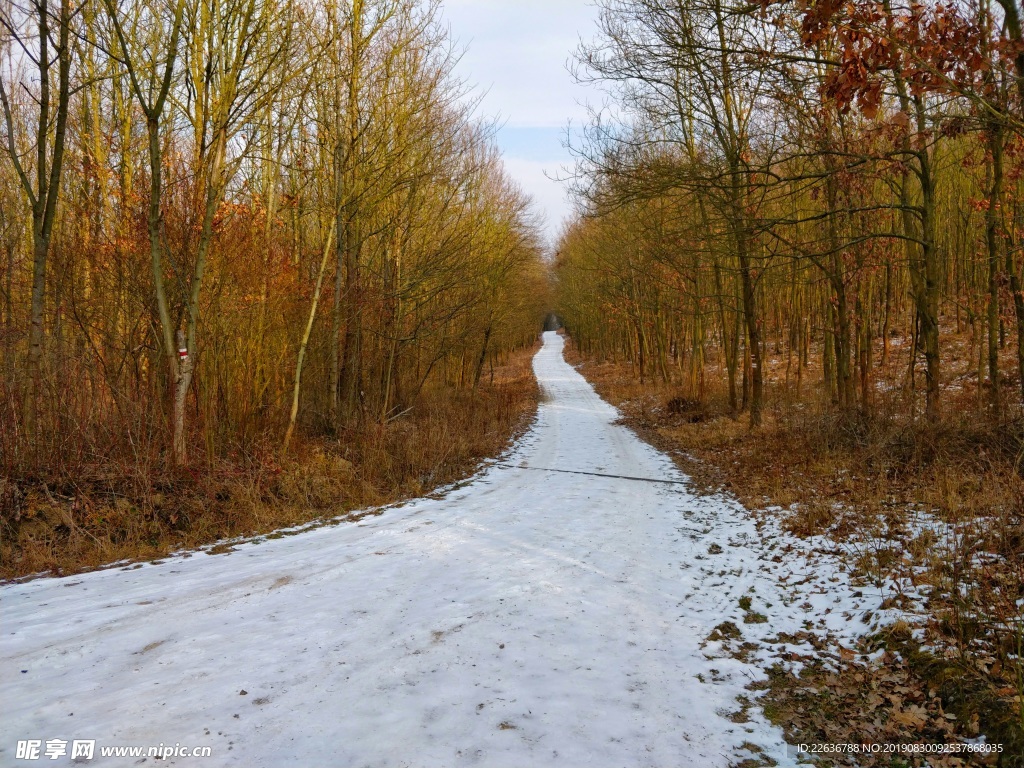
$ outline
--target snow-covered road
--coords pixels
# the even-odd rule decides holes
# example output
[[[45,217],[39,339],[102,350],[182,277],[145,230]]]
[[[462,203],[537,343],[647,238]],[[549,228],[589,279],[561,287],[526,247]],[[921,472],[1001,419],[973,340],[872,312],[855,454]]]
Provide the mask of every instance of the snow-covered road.
[[[101,746],[210,746],[211,758],[169,758],[160,765],[315,766],[726,766],[750,755],[740,744],[757,745],[785,765],[782,736],[752,709],[743,723],[736,698],[760,672],[708,638],[716,625],[731,619],[753,640],[797,625],[801,614],[776,586],[770,560],[749,515],[726,499],[693,495],[671,460],[614,423],[617,415],[563,359],[561,337],[548,333],[534,363],[544,394],[535,425],[503,461],[442,498],[419,500],[352,523],[323,527],[293,536],[242,543],[232,553],[172,558],[161,564],[7,585],[0,589],[0,766],[33,765],[15,755],[18,740],[64,740],[96,740],[96,765],[133,765],[138,759],[100,757]],[[773,621],[746,625],[737,598],[746,595]],[[37,763],[71,764],[70,754]]]

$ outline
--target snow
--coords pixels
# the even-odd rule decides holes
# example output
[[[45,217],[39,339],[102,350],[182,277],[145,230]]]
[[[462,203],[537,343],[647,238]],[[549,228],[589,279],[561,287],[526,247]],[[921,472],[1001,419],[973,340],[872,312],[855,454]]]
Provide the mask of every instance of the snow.
[[[835,556],[814,552],[725,497],[696,495],[672,461],[615,423],[618,415],[563,358],[561,337],[548,332],[533,365],[545,395],[533,428],[508,455],[443,497],[423,499],[348,523],[241,543],[225,554],[196,553],[149,565],[0,587],[0,701],[0,765],[30,765],[14,756],[18,739],[96,739],[96,765],[134,764],[131,760],[100,757],[100,746],[175,744],[212,747],[212,758],[168,758],[160,764],[226,766],[728,766],[760,750],[783,765],[791,765],[781,733],[753,707],[743,723],[737,696],[756,697],[745,686],[764,677],[763,664],[805,646],[768,641],[780,632],[833,630],[851,638],[868,629],[859,615],[885,597],[851,583]],[[767,622],[747,624],[738,600],[745,595]],[[732,621],[743,637],[708,640],[716,626]],[[46,763],[68,765],[69,755]]]

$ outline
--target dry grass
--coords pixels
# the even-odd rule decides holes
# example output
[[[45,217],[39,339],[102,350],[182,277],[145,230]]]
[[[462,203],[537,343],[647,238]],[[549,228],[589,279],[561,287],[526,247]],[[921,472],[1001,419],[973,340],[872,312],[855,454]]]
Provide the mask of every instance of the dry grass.
[[[840,415],[805,378],[802,397],[783,385],[780,360],[769,360],[772,387],[763,427],[751,432],[745,415],[730,417],[723,392],[712,390],[702,401],[691,400],[672,384],[639,383],[628,365],[585,359],[570,347],[568,355],[604,397],[622,409],[626,423],[644,438],[672,456],[701,489],[729,491],[751,509],[781,515],[785,526],[799,536],[827,534],[846,555],[855,574],[881,587],[912,577],[928,596],[926,604],[909,606],[926,617],[926,643],[912,643],[899,631],[871,640],[892,649],[888,664],[852,664],[844,671],[809,666],[803,679],[777,671],[765,700],[768,713],[785,729],[791,742],[858,741],[857,732],[894,740],[943,740],[986,733],[990,742],[1005,743],[1001,766],[1024,766],[1024,474],[1024,419],[1018,410],[998,425],[978,413],[976,390],[951,386],[947,391],[947,416],[939,426],[905,418],[906,397],[893,386],[891,398],[879,397],[873,418]],[[911,525],[921,513],[951,525],[952,534],[936,536]],[[902,699],[884,703],[897,714],[891,719],[876,706],[878,689]],[[919,703],[922,720],[901,718],[900,712]]]
[[[409,413],[386,424],[371,423],[347,431],[336,441],[305,442],[283,461],[275,445],[258,446],[239,460],[195,467],[190,472],[167,477],[142,466],[82,465],[51,478],[22,480],[0,477],[0,578],[9,579],[39,573],[68,574],[119,561],[148,560],[227,538],[261,533],[421,495],[472,474],[482,459],[499,454],[533,419],[539,394],[530,365],[535,350],[522,350],[496,371],[493,383],[484,383],[475,391],[439,387],[425,392]]]

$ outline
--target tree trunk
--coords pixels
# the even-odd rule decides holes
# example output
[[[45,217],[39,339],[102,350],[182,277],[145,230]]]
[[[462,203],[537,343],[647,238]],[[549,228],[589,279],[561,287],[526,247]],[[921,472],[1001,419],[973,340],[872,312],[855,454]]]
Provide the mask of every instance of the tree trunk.
[[[8,381],[14,383],[14,368],[15,358],[12,340],[12,333],[14,320],[13,315],[13,285],[15,244],[12,240],[5,244],[6,258],[4,280],[5,284],[4,295],[4,306],[5,314],[4,325],[5,329],[4,358],[4,368]],[[0,208],[0,213],[4,212]]]
[[[1005,254],[1005,261],[1006,271],[1009,277],[1010,289],[1014,303],[1017,332],[1017,367],[1021,404],[1024,405],[1024,284],[1015,264],[1014,247],[1007,247]]]
[[[839,190],[835,175],[834,163],[829,161],[829,173],[826,179],[826,197],[829,210],[827,221],[828,245],[830,252],[828,259],[825,263],[829,265],[827,275],[835,297],[832,314],[835,322],[834,329],[834,343],[836,391],[841,411],[854,408],[854,383],[851,359],[853,346],[850,325],[849,301],[846,284],[846,274],[836,218],[839,204]]]
[[[61,0],[56,58],[49,51],[51,16],[47,0],[41,0],[35,7],[38,18],[39,51],[36,63],[39,80],[38,115],[35,142],[36,153],[35,190],[21,164],[15,141],[11,109],[6,90],[0,81],[0,92],[8,136],[8,152],[32,210],[33,260],[30,312],[28,368],[29,390],[25,401],[24,421],[27,434],[34,437],[38,404],[42,388],[41,367],[45,332],[44,321],[47,260],[60,189],[67,122],[71,92],[70,79],[71,56],[70,41],[71,10],[69,0]],[[50,72],[55,59],[58,67],[57,106],[55,116],[51,111],[51,91]],[[51,120],[55,120],[52,149],[48,142]]]
[[[830,296],[826,295],[825,305],[828,322],[824,332],[822,356],[823,384],[826,396],[830,402],[836,402],[837,394],[835,370],[835,342],[836,330],[835,306]]]
[[[492,333],[492,326],[489,324],[486,328],[480,354],[478,359],[474,376],[473,385],[474,390],[478,386],[481,378],[488,351],[490,338]]]
[[[926,417],[933,423],[938,421],[940,414],[941,363],[940,350],[939,308],[940,290],[940,267],[936,252],[934,232],[935,192],[927,150],[921,150],[920,171],[922,191],[922,243],[921,247],[923,280],[923,293],[921,305],[922,331],[925,347],[926,369]]]
[[[324,277],[331,250],[332,241],[335,234],[336,222],[330,228],[319,267],[311,306],[306,325],[301,339],[296,363],[288,428],[284,437],[282,450],[286,453],[294,432],[299,411],[301,390],[301,381],[306,352],[311,335],[322,290]]]
[[[744,315],[746,325],[750,363],[750,426],[754,428],[760,426],[762,422],[763,396],[763,382],[761,342],[755,289],[748,252],[749,244],[744,238],[740,241],[739,259]]]
[[[999,246],[1000,230],[999,221],[1002,211],[1003,164],[1003,132],[1000,125],[990,125],[986,131],[991,155],[991,163],[988,169],[990,183],[988,205],[986,212],[986,241],[988,253],[987,357],[989,386],[989,406],[995,419],[999,420],[1001,407],[998,352],[999,348],[998,330],[999,320],[999,271],[1000,267]]]
[[[176,352],[172,350],[171,358],[177,357],[176,364],[176,371],[173,382],[173,411],[172,415],[173,433],[173,458],[175,466],[182,467],[187,465],[188,459],[186,435],[185,416],[187,397],[193,374],[193,357],[187,347],[185,333],[179,329],[176,334],[178,348]]]
[[[730,413],[734,419],[738,413],[738,403],[736,378],[738,341],[738,323],[733,323],[733,333],[730,333],[726,319],[724,288],[721,273],[721,267],[716,257],[714,261],[714,270],[715,282],[722,336],[722,352],[726,367]]]
[[[345,334],[343,347],[344,353],[340,384],[340,419],[344,422],[349,422],[360,412],[361,400],[362,356],[362,306],[359,248],[350,226],[346,225],[345,242]]]
[[[39,402],[42,387],[41,363],[44,335],[44,316],[46,268],[49,246],[49,238],[44,238],[39,230],[34,211],[33,220],[33,273],[30,310],[29,346],[28,361],[29,393],[25,406],[25,424],[27,433],[34,436]]]

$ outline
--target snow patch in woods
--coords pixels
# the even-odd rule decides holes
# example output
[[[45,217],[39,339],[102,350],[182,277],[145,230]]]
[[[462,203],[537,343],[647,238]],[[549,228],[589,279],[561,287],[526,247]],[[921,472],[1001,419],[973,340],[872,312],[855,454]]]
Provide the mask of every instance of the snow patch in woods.
[[[16,742],[27,739],[97,740],[97,765],[126,763],[99,757],[99,746],[175,744],[212,747],[212,758],[163,760],[161,765],[350,766],[727,766],[760,750],[783,765],[793,765],[780,733],[754,707],[741,716],[737,699],[780,656],[797,665],[806,644],[772,641],[781,633],[832,632],[851,643],[874,623],[884,590],[852,584],[838,556],[818,552],[724,497],[696,495],[670,459],[615,423],[618,415],[562,357],[562,338],[548,332],[533,365],[545,395],[534,427],[505,459],[441,498],[422,499],[351,523],[235,545],[227,554],[173,558],[159,564],[0,587],[0,701],[0,765],[14,765]]]

